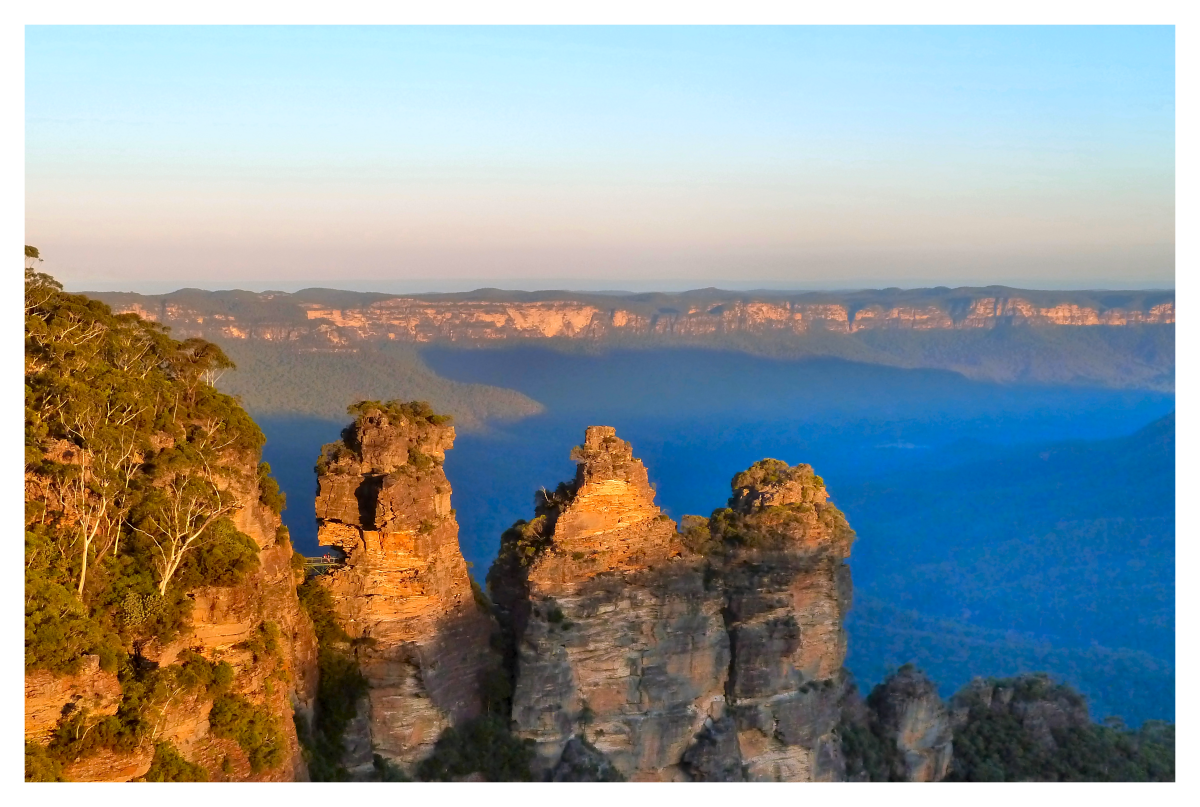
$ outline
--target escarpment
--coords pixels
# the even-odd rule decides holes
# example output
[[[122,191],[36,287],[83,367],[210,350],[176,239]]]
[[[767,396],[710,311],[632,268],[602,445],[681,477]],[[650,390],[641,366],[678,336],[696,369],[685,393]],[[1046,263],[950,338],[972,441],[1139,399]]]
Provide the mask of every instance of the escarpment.
[[[512,717],[515,732],[536,742],[538,772],[562,779],[568,759],[580,757],[578,743],[586,743],[626,778],[647,780],[800,781],[842,778],[843,772],[837,735],[845,642],[842,620],[849,603],[849,575],[844,563],[853,534],[810,467],[767,460],[736,476],[730,504],[707,521],[689,516],[683,532],[655,506],[644,466],[610,427],[590,427],[571,457],[579,464],[575,481],[537,495],[535,520],[517,523],[505,535],[488,583],[515,639]]]
[[[279,781],[308,778],[293,719],[312,709],[317,683],[314,627],[298,601],[291,543],[279,517],[284,500],[260,456],[264,436],[235,401],[212,386],[213,374],[233,365],[217,347],[201,340],[173,341],[157,326],[84,297],[64,293],[53,277],[26,271],[25,619],[26,779],[91,781],[166,780]]]
[[[500,662],[491,648],[495,622],[477,603],[458,541],[458,528],[442,463],[454,440],[454,428],[424,405],[364,402],[351,409],[359,417],[343,433],[343,441],[326,446],[318,465],[318,541],[343,559],[341,564],[317,580],[330,593],[337,619],[349,638],[369,689],[345,742],[348,749],[359,749],[345,760],[352,776],[368,777],[374,753],[408,770],[427,755],[444,729],[478,715],[482,708],[482,681]]]
[[[511,339],[605,340],[638,337],[689,339],[727,334],[796,335],[825,332],[846,334],[875,331],[966,331],[1013,326],[1055,327],[1163,325],[1175,322],[1175,300],[1172,292],[1047,292],[999,287],[860,291],[840,294],[817,292],[757,296],[713,289],[682,293],[615,296],[564,292],[434,295],[406,297],[313,290],[293,294],[236,292],[198,293],[194,290],[151,296],[122,293],[97,293],[116,308],[168,323],[182,334],[288,343],[310,340],[341,348],[372,340],[483,342]]]
[[[317,688],[316,645],[312,624],[298,603],[292,547],[278,514],[262,502],[252,463],[240,483],[229,488],[233,501],[226,530],[252,541],[253,555],[243,556],[244,571],[235,577],[188,590],[182,623],[164,636],[151,632],[170,602],[151,595],[126,595],[118,604],[116,615],[130,636],[127,661],[115,671],[102,668],[100,655],[85,656],[78,670],[64,675],[47,670],[26,670],[25,741],[41,748],[33,753],[61,757],[60,778],[70,781],[127,781],[147,776],[163,743],[195,767],[195,777],[228,781],[301,781],[309,778],[292,716],[310,716]],[[252,739],[242,732],[245,720],[257,722],[259,735]],[[64,734],[74,731],[79,741],[64,746]]]

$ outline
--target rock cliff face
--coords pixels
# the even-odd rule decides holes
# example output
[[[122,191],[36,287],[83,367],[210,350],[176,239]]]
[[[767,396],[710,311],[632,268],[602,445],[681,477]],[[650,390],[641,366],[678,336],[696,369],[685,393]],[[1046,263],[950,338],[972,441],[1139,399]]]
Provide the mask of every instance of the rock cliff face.
[[[558,765],[573,738],[586,737],[624,777],[649,780],[682,778],[680,757],[706,719],[721,715],[729,653],[718,594],[706,591],[702,561],[687,556],[672,521],[659,511],[644,466],[610,427],[591,427],[571,457],[579,463],[575,481],[538,495],[537,517],[508,531],[489,581],[498,604],[508,615],[515,635],[516,651],[512,720],[517,734],[537,741],[536,773],[543,775]],[[578,740],[567,760],[578,756]]]
[[[458,545],[458,528],[442,463],[454,439],[454,429],[430,413],[393,406],[369,407],[344,433],[343,442],[329,446],[319,463],[318,540],[345,558],[342,565],[320,579],[331,593],[341,625],[355,641],[356,655],[371,689],[346,740],[359,750],[345,761],[352,772],[367,773],[372,751],[409,769],[429,752],[443,729],[480,713],[481,681],[500,662],[491,648],[494,622],[476,603],[466,565]]]
[[[893,744],[899,755],[894,775],[906,781],[917,782],[940,781],[946,777],[952,758],[952,728],[949,711],[939,696],[936,687],[924,674],[912,667],[904,667],[873,690],[868,701],[877,725],[877,733],[887,742]]]
[[[644,466],[610,427],[591,427],[571,456],[579,465],[575,481],[538,494],[535,520],[519,523],[506,533],[488,583],[515,637],[513,726],[520,735],[537,741],[537,772],[560,778],[568,757],[580,757],[578,743],[585,740],[623,776],[638,780],[799,781],[842,778],[836,727],[845,641],[841,620],[849,603],[849,577],[844,562],[853,535],[810,467],[767,461],[736,477],[730,505],[682,535],[655,504]]]
[[[939,289],[904,292],[859,292],[847,295],[812,293],[780,298],[758,298],[713,290],[679,295],[637,295],[629,298],[552,292],[500,300],[470,295],[401,297],[330,292],[328,302],[313,292],[299,294],[239,292],[238,306],[225,307],[190,291],[169,295],[95,294],[118,309],[170,324],[177,334],[284,342],[312,341],[335,348],[379,340],[485,342],[506,339],[542,339],[555,338],[597,340],[626,337],[698,337],[721,334],[804,334],[812,332],[852,333],[882,329],[927,330],[970,330],[1012,325],[1057,326],[1119,326],[1175,323],[1173,293],[1121,293],[1093,299],[1076,293],[1031,292],[991,287],[984,289]]]
[[[71,781],[127,781],[144,776],[151,766],[156,742],[171,742],[185,759],[204,767],[210,780],[243,781],[288,781],[308,779],[292,715],[310,713],[317,688],[316,643],[311,622],[299,605],[291,563],[293,551],[279,516],[261,502],[258,484],[248,482],[233,491],[240,505],[230,516],[236,527],[256,542],[259,566],[237,585],[202,587],[191,592],[192,614],[181,636],[164,645],[154,641],[139,648],[142,662],[166,670],[179,663],[184,652],[195,652],[210,662],[229,662],[234,672],[231,692],[266,710],[281,732],[286,746],[281,764],[254,772],[247,755],[233,739],[213,736],[208,721],[214,698],[203,691],[185,690],[152,707],[153,732],[131,750],[102,749],[70,761],[62,773]],[[85,709],[88,721],[117,712],[123,698],[122,687],[116,675],[99,669],[99,659],[92,655],[76,675],[58,676],[39,670],[26,675],[26,740],[44,744],[60,719]],[[271,653],[253,646],[259,632],[272,625],[274,649]],[[255,475],[252,469],[241,477],[250,481]]]
[[[711,538],[723,547],[715,558],[727,600],[726,621],[733,652],[728,691],[743,765],[748,779],[783,781],[839,780],[845,775],[836,730],[846,644],[843,620],[850,605],[851,585],[846,559],[854,536],[841,513],[829,501],[823,482],[808,465],[790,466],[775,460],[763,460],[734,478],[729,508],[715,512],[709,523]]]
[[[1047,676],[1035,674],[997,682],[977,678],[954,695],[950,708],[950,721],[955,729],[962,729],[971,718],[986,714],[1013,718],[1046,750],[1056,749],[1055,732],[1090,726],[1090,719],[1085,701],[1073,690],[1056,684]]]

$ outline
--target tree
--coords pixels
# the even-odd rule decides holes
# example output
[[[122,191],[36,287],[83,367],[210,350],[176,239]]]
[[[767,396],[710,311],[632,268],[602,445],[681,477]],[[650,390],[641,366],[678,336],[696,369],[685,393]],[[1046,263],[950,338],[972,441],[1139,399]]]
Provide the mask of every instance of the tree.
[[[236,502],[230,494],[220,490],[209,476],[172,473],[164,483],[154,488],[143,503],[141,517],[134,529],[148,539],[155,549],[157,570],[160,578],[158,588],[160,594],[165,594],[170,582],[186,555],[200,544],[208,530],[222,517],[236,509]]]

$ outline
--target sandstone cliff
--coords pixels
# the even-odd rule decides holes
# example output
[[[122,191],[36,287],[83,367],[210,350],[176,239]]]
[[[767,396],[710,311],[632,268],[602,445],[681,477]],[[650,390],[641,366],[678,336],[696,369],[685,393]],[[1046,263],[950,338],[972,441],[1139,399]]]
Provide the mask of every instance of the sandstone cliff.
[[[142,721],[151,729],[133,739],[82,750],[62,768],[63,778],[73,781],[130,781],[148,774],[158,743],[170,743],[186,760],[203,768],[207,779],[217,781],[288,781],[308,779],[292,716],[309,714],[317,687],[316,644],[311,623],[297,601],[292,547],[278,515],[263,503],[251,469],[232,490],[239,504],[231,515],[232,524],[256,544],[258,564],[237,584],[205,586],[190,591],[191,613],[180,635],[165,643],[153,640],[134,647],[134,665],[148,671],[154,686],[133,679],[123,683],[114,673],[100,669],[98,656],[87,657],[78,673],[63,676],[43,671],[26,672],[25,740],[44,746],[62,726],[76,719],[82,732],[122,710],[143,709]],[[257,748],[269,762],[262,764],[233,736],[219,736],[210,728],[210,713],[217,698],[238,697],[273,725],[260,724],[271,747]],[[228,664],[232,673],[230,683],[219,690],[188,685],[185,664],[195,667],[198,658],[211,665]]]
[[[454,428],[418,405],[359,404],[359,418],[345,431],[343,441],[327,447],[319,463],[318,540],[345,560],[319,581],[330,592],[339,622],[350,637],[370,690],[347,737],[348,766],[359,779],[369,775],[373,752],[409,770],[430,751],[443,729],[478,715],[481,709],[481,683],[499,661],[490,646],[495,621],[476,603],[466,565],[458,545],[458,528],[450,498],[451,490],[442,467],[445,453],[453,445]]]
[[[118,309],[165,322],[179,334],[279,342],[310,342],[337,349],[370,340],[485,342],[507,339],[611,340],[626,337],[690,338],[717,335],[801,335],[811,333],[854,333],[878,330],[972,330],[1011,326],[1126,326],[1144,324],[1173,324],[1176,316],[1172,292],[1045,292],[992,287],[984,288],[863,291],[844,294],[814,293],[759,296],[714,290],[673,294],[614,296],[564,292],[433,295],[407,297],[312,290],[293,295],[281,293],[222,292],[237,297],[235,306],[194,289],[169,295],[96,294]]]
[[[534,521],[518,523],[506,533],[488,583],[514,635],[513,730],[537,742],[537,772],[557,779],[570,778],[570,758],[585,758],[580,743],[585,742],[625,777],[642,780],[799,781],[842,778],[837,726],[845,639],[841,621],[849,604],[849,577],[844,563],[853,535],[810,467],[766,461],[735,477],[730,507],[717,511],[708,522],[694,519],[684,534],[655,506],[644,466],[610,427],[590,427],[571,457],[579,464],[575,481],[538,494]]]
[[[748,779],[784,781],[838,780],[844,772],[836,733],[846,639],[842,621],[850,605],[850,570],[845,564],[854,535],[840,512],[829,502],[824,483],[807,464],[790,467],[777,460],[763,460],[735,477],[729,507],[715,512],[709,522],[710,540],[720,544],[713,558],[726,595],[726,622],[733,652],[728,689],[742,763]]]
[[[610,427],[591,427],[571,456],[579,464],[575,481],[538,495],[537,517],[508,531],[488,581],[499,606],[509,615],[516,647],[512,721],[517,734],[537,740],[536,773],[543,774],[557,766],[572,739],[586,736],[623,776],[636,779],[681,779],[680,758],[707,718],[721,716],[729,652],[720,612],[721,597],[706,591],[702,559],[687,557],[673,522],[658,510],[644,465]],[[573,778],[561,770],[557,778]]]

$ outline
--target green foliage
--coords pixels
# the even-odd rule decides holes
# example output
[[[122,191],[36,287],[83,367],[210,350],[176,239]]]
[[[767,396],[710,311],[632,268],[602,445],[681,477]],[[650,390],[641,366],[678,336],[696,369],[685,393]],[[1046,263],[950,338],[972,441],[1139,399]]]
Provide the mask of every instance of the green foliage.
[[[222,519],[209,527],[207,539],[194,551],[186,555],[176,574],[178,586],[185,591],[204,586],[233,586],[243,582],[246,576],[259,568],[259,548],[252,538],[238,530],[230,519]]]
[[[286,496],[282,491],[277,481],[270,475],[271,471],[269,463],[260,462],[258,466],[258,483],[260,495],[260,502],[269,508],[279,516],[286,507]]]
[[[297,588],[297,594],[301,605],[312,620],[317,640],[323,645],[349,642],[349,637],[337,622],[334,610],[332,595],[313,578]]]
[[[680,518],[679,527],[682,542],[687,549],[694,553],[707,556],[719,550],[720,543],[714,540],[709,525],[709,519],[695,515],[685,515]]]
[[[215,699],[209,715],[210,732],[215,737],[233,739],[247,755],[253,772],[258,773],[266,769],[275,768],[283,762],[286,754],[286,740],[275,719],[267,709],[257,707],[241,696],[229,694],[224,694]]]
[[[248,650],[252,653],[256,664],[277,657],[280,649],[279,639],[280,635],[280,629],[274,621],[266,621],[259,624],[250,638],[236,646]]]
[[[145,782],[205,782],[209,780],[207,770],[201,766],[187,761],[170,742],[156,742],[153,760],[150,768],[143,778]]]
[[[44,746],[27,740],[25,744],[25,782],[56,782],[63,781],[63,766],[61,761]]]
[[[790,479],[792,468],[785,462],[771,458],[767,458],[756,462],[745,471],[740,472],[734,476],[731,482],[731,487],[735,490],[743,487],[779,484]]]
[[[400,343],[369,344],[352,353],[302,352],[295,347],[258,340],[223,340],[216,333],[212,335],[238,364],[238,371],[225,374],[219,382],[222,390],[241,396],[247,409],[256,415],[285,414],[312,416],[335,420],[343,416],[348,402],[364,398],[399,397],[428,399],[441,412],[454,412],[457,423],[478,430],[485,422],[510,421],[542,412],[544,407],[518,391],[489,385],[460,383],[438,376],[423,362],[417,345]]]
[[[493,609],[493,604],[485,591],[472,574],[469,579],[474,600],[478,608],[483,611],[490,613]]]
[[[228,662],[223,661],[215,663],[208,661],[199,653],[193,650],[185,650],[180,653],[178,665],[173,665],[166,669],[172,672],[176,684],[191,690],[203,689],[209,695],[220,695],[228,691],[232,684],[235,676],[233,668]]]
[[[966,723],[955,731],[953,764],[949,779],[960,781],[1175,781],[1174,725],[1148,720],[1139,731],[1127,730],[1118,718],[1103,726],[1087,721],[1049,730],[1049,738],[1022,719],[1019,706],[1042,703],[1069,708],[1085,709],[1084,697],[1067,685],[1057,684],[1044,674],[988,681],[990,686],[1012,689],[1012,700],[1007,708],[995,709],[969,688],[955,697],[956,706],[968,708]]]
[[[202,339],[172,340],[161,326],[130,314],[116,315],[102,302],[66,293],[52,277],[27,270],[25,294],[25,463],[35,482],[26,509],[26,667],[63,673],[78,669],[82,655],[99,654],[103,669],[115,670],[135,640],[171,641],[184,626],[191,606],[187,592],[202,585],[234,585],[258,565],[258,548],[224,517],[237,505],[229,491],[246,475],[256,473],[267,496],[279,493],[265,467],[256,465],[264,437],[235,399],[216,390],[215,380],[234,365],[219,347]]]
[[[111,633],[89,617],[89,612],[74,591],[52,577],[53,571],[40,566],[29,566],[26,571],[25,590],[25,669],[45,669],[61,673],[70,673],[79,669],[83,656],[121,643]],[[27,557],[30,536],[27,532]]]
[[[883,782],[894,780],[894,770],[902,769],[902,758],[895,742],[879,735],[869,726],[844,720],[838,725],[838,733],[841,739],[841,746],[848,777],[853,779],[864,778],[868,781]]]
[[[439,738],[432,754],[418,766],[417,778],[424,781],[447,781],[478,773],[487,781],[533,781],[530,766],[534,756],[534,741],[516,738],[509,729],[507,719],[499,715],[484,715],[459,726],[446,729]]]
[[[341,766],[342,740],[346,727],[356,714],[357,702],[367,693],[367,683],[354,656],[347,648],[350,638],[337,622],[330,593],[313,578],[297,588],[299,600],[312,620],[318,642],[318,666],[319,674],[314,725],[308,726],[297,718],[298,733],[304,746],[311,776],[314,781],[341,781],[347,778],[346,770]]]
[[[220,698],[233,682],[233,668],[227,663],[211,664],[196,652],[184,650],[180,655],[180,663],[161,668],[148,665],[134,657],[125,657],[117,673],[123,695],[115,714],[93,721],[85,710],[71,709],[60,719],[48,744],[40,749],[27,747],[27,775],[42,777],[61,776],[62,767],[71,761],[107,749],[120,753],[130,753],[153,735],[159,710],[171,697],[181,693],[202,691]]]
[[[450,425],[453,421],[453,416],[437,414],[429,402],[422,400],[408,402],[397,400],[383,402],[372,400],[361,400],[347,407],[347,414],[358,417],[374,414],[382,414],[393,426],[405,421],[423,421],[434,426]]]
[[[410,446],[408,450],[408,466],[419,472],[427,470],[437,464],[436,460],[432,457],[422,452],[414,446]]]
[[[411,778],[407,776],[401,768],[385,758],[378,754],[373,754],[373,765],[375,769],[377,781],[384,782],[412,782]]]
[[[349,473],[349,469],[341,463],[345,460],[353,460],[357,459],[356,453],[340,441],[323,445],[314,469],[315,473],[320,476],[332,473]]]
[[[542,514],[531,521],[520,520],[502,534],[497,560],[493,565],[493,570],[509,563],[521,568],[528,568],[540,553],[549,548],[553,542],[552,532],[548,534],[548,518]],[[491,569],[488,576],[492,576]]]

